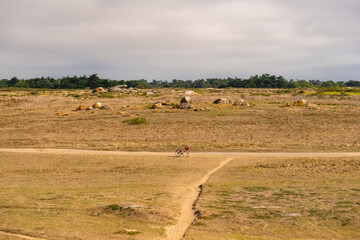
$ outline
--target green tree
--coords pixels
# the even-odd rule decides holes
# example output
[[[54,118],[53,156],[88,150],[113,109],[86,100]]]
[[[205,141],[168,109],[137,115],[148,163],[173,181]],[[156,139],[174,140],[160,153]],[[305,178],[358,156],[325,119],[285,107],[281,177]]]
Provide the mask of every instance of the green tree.
[[[96,75],[98,74],[93,74],[89,77],[88,82],[88,87],[92,88],[93,89],[99,87],[100,83],[100,78]]]

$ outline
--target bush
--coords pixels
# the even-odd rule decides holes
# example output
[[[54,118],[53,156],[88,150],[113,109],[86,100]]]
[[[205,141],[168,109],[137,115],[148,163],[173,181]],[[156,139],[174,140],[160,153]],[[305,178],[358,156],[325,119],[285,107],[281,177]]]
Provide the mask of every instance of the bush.
[[[123,121],[125,122],[132,125],[147,124],[147,119],[143,117],[138,117],[136,118],[135,118],[128,120]]]

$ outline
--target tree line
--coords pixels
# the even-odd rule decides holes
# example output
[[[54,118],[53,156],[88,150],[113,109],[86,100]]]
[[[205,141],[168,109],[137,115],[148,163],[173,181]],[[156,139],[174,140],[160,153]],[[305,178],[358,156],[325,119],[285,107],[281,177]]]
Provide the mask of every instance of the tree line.
[[[96,73],[88,76],[69,76],[56,79],[51,77],[46,77],[26,79],[19,79],[15,76],[9,80],[5,79],[0,80],[0,87],[36,88],[57,89],[80,89],[101,87],[108,88],[118,85],[127,85],[128,87],[145,88],[225,88],[229,87],[240,88],[296,88],[301,87],[305,88],[316,87],[360,87],[360,81],[351,80],[347,81],[340,81],[336,82],[329,80],[330,81],[308,80],[288,80],[281,76],[266,74],[252,76],[247,79],[239,78],[212,78],[193,80],[182,80],[174,79],[171,81],[156,80],[148,81],[144,79],[136,80],[113,80],[100,78]]]

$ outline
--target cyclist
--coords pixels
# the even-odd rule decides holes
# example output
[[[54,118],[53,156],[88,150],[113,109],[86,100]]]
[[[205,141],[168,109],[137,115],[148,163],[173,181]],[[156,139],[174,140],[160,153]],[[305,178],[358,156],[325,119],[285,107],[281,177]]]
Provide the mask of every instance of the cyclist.
[[[187,157],[189,157],[190,148],[187,144],[185,147],[185,152],[187,153]]]

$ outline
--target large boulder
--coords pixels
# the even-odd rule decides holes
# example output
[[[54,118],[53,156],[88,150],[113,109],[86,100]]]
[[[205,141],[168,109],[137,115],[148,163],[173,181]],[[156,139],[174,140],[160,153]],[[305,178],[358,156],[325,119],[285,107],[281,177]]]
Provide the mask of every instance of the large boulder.
[[[96,102],[98,103],[94,103],[92,106],[92,108],[99,108],[103,105],[102,104],[101,102]]]
[[[128,85],[119,85],[115,86],[109,89],[108,92],[121,92],[128,87],[126,86]]]
[[[226,98],[220,98],[216,100],[212,103],[217,104],[225,104],[229,102]]]
[[[181,99],[180,104],[186,103],[187,104],[192,104],[192,98],[188,96],[185,96],[185,97]]]
[[[106,105],[105,106],[101,106],[100,109],[105,110],[109,110],[112,108],[110,106]]]
[[[308,105],[310,102],[308,100],[302,99],[300,101],[299,99],[296,103],[299,105]]]
[[[237,100],[239,101],[235,101],[234,106],[244,106],[249,107],[250,105],[250,104],[242,99]]]
[[[94,93],[98,93],[105,92],[105,89],[103,87],[99,87],[95,89],[91,92]]]

